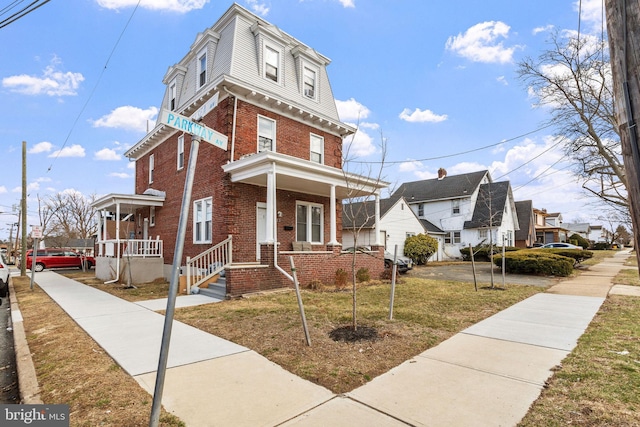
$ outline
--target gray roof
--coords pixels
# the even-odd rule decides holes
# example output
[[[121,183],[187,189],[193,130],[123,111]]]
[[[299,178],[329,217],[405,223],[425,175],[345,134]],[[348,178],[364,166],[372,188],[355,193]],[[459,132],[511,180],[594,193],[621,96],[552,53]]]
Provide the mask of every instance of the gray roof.
[[[510,190],[510,181],[504,181],[502,182],[490,183],[481,185],[471,221],[465,221],[463,229],[490,227],[500,226]]]
[[[475,190],[489,172],[485,170],[466,174],[450,176],[446,176],[442,179],[437,178],[406,183],[403,183],[393,194],[391,198],[396,199],[403,196],[410,204],[422,202],[469,197]]]
[[[533,209],[532,200],[527,200],[523,201],[519,201],[515,202],[516,211],[519,223],[520,229],[515,231],[515,240],[526,240],[530,237],[529,233],[533,219]]]
[[[375,226],[375,201],[368,201],[364,202],[357,202],[343,205],[342,216],[342,225],[343,229],[347,229],[355,227],[360,228],[371,228]],[[398,200],[386,199],[380,199],[380,217],[383,217],[395,204]]]
[[[420,219],[420,221],[423,227],[427,232],[428,233],[437,234],[442,233],[440,234],[445,234],[445,232],[441,229],[429,221],[425,219]]]

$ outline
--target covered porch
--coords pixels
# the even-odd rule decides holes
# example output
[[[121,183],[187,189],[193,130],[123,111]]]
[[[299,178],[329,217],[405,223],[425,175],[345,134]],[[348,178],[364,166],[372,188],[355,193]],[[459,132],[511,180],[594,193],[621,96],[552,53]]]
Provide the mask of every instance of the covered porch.
[[[137,283],[152,281],[163,277],[163,241],[158,237],[149,236],[149,223],[153,218],[146,217],[143,221],[141,238],[136,238],[136,211],[148,207],[151,213],[156,207],[162,207],[166,196],[162,192],[150,189],[143,194],[109,194],[95,201],[92,205],[99,213],[99,222],[95,256],[96,262],[95,270],[97,278],[103,280],[107,283],[113,283],[125,280]]]

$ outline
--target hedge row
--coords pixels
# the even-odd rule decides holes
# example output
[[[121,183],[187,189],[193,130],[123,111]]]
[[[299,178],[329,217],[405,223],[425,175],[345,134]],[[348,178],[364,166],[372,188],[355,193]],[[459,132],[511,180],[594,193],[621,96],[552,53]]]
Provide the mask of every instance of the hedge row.
[[[568,276],[573,272],[574,258],[560,255],[547,250],[521,250],[505,253],[505,270],[507,273],[522,274],[529,274],[553,276]],[[494,263],[498,266],[502,266],[502,254],[494,255]]]
[[[477,246],[473,248],[474,256],[474,261],[490,261],[490,245],[483,245],[481,246]],[[465,247],[460,249],[461,254],[464,261],[471,261],[470,251],[470,247]],[[498,246],[493,246],[493,252],[494,256],[502,253],[502,247]],[[519,248],[506,246],[505,248],[505,252],[509,252],[521,250]]]

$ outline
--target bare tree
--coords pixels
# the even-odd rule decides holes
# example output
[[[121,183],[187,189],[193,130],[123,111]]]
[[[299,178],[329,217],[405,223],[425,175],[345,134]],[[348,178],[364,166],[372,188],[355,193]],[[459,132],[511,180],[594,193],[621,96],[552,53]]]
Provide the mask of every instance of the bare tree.
[[[564,141],[564,152],[575,164],[574,172],[581,178],[583,189],[618,210],[624,211],[629,209],[626,188],[627,179],[622,157],[619,130],[614,109],[613,85],[606,40],[600,40],[593,36],[583,35],[579,38],[574,32],[552,32],[549,42],[551,48],[543,53],[535,60],[528,58],[518,64],[519,79],[526,84],[529,92],[537,101],[536,106],[549,108],[551,116],[549,123],[558,129],[558,134]]]
[[[44,235],[49,238],[55,238],[57,245],[62,246],[66,245],[69,239],[83,239],[90,238],[97,230],[97,224],[95,221],[95,210],[91,205],[96,198],[95,193],[87,197],[81,193],[74,191],[65,191],[67,192],[56,193],[47,200],[45,205],[41,210],[41,218],[48,217],[47,224],[48,231]]]
[[[355,132],[350,143],[344,142],[343,167],[343,172],[349,196],[343,201],[347,202],[343,205],[343,216],[347,218],[349,228],[353,235],[353,244],[354,248],[351,266],[352,296],[352,331],[357,331],[357,265],[359,237],[364,228],[370,228],[375,220],[375,198],[376,192],[373,188],[378,186],[383,181],[382,176],[386,154],[386,141],[381,131],[379,149],[381,161],[376,164],[375,170],[371,163],[365,163],[357,162],[351,152]],[[369,177],[367,184],[353,179],[355,171],[360,176]],[[375,236],[377,242],[378,236]]]

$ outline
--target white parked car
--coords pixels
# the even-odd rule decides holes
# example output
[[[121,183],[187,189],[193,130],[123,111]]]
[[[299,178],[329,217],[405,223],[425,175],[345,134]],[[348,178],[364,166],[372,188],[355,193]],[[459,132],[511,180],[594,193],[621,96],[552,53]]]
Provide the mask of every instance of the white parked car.
[[[553,248],[560,249],[572,249],[583,250],[583,248],[569,243],[559,242],[553,242],[555,243],[550,243],[543,245],[537,249]]]

